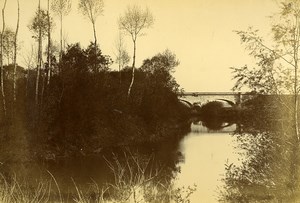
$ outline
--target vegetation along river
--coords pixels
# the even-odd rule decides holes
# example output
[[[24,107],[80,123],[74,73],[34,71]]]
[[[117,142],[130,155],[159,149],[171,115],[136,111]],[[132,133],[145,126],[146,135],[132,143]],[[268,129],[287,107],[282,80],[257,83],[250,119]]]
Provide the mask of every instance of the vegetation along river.
[[[298,174],[299,161],[297,152],[298,148],[289,141],[288,127],[281,123],[281,127],[269,129],[263,121],[255,127],[251,124],[240,124],[211,121],[215,123],[213,129],[206,127],[207,123],[197,119],[192,119],[185,135],[166,141],[130,146],[117,147],[102,150],[96,155],[86,155],[83,150],[76,157],[50,159],[41,161],[1,163],[0,169],[3,181],[9,184],[17,183],[22,188],[22,192],[30,198],[47,198],[50,202],[55,201],[71,202],[100,201],[100,196],[107,202],[188,202],[250,202],[297,202],[299,198]]]

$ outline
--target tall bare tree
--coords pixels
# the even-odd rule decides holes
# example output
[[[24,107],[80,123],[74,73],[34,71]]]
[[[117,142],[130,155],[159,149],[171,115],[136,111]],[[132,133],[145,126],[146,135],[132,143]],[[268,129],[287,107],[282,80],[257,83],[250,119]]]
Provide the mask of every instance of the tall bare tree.
[[[1,43],[1,54],[0,52],[1,56],[0,55],[1,59],[0,62],[1,64],[1,89],[2,99],[4,115],[6,118],[6,104],[4,88],[4,78],[3,61],[3,40],[5,28],[5,11],[7,0],[5,0],[4,3],[4,5],[2,9],[2,26]]]
[[[152,14],[147,7],[144,11],[139,6],[135,5],[128,7],[123,16],[120,16],[118,24],[119,24],[119,29],[125,31],[129,36],[130,34],[133,44],[133,51],[132,72],[132,77],[130,85],[128,89],[128,97],[130,97],[131,90],[134,82],[135,64],[136,56],[136,46],[137,38],[145,33],[142,31],[152,26],[154,22],[154,19]]]
[[[15,102],[16,100],[16,80],[17,64],[17,39],[19,28],[20,11],[19,0],[17,0],[18,11],[17,18],[17,24],[15,33],[14,44],[14,64],[13,81],[13,96]]]
[[[36,84],[35,101],[36,105],[38,105],[39,87],[40,73],[42,66],[42,28],[41,17],[41,13],[40,0],[39,0],[38,9],[38,64],[37,69]]]
[[[82,13],[85,16],[91,21],[93,27],[94,39],[94,47],[95,55],[96,57],[98,49],[97,42],[96,25],[96,21],[99,16],[99,15],[103,14],[104,8],[104,4],[103,0],[79,0],[78,8]],[[97,67],[97,61],[95,57],[94,65],[94,68],[96,71]]]
[[[51,58],[51,27],[50,10],[50,0],[48,0],[47,3],[47,37],[48,41],[47,50],[47,62],[48,66],[47,69],[45,69],[46,74],[45,72],[42,76],[42,83],[41,100],[41,106],[43,102],[43,100],[45,89],[45,82],[46,80],[48,86],[50,84],[51,70],[51,63],[52,65]],[[60,15],[61,23],[61,35],[62,33],[62,15]],[[61,58],[62,50],[62,39],[61,42],[60,56]],[[67,3],[69,1],[64,1],[64,3]],[[70,11],[66,11],[67,14]],[[70,7],[71,9],[71,5],[70,3]],[[58,1],[57,3],[59,3]]]
[[[51,7],[52,11],[58,16],[59,16],[60,20],[60,59],[61,59],[63,47],[63,17],[66,16],[70,13],[72,4],[71,1],[72,0],[52,0]],[[48,4],[49,4],[49,0],[48,0]]]
[[[51,70],[51,55],[50,51],[51,49],[50,50],[51,44],[51,29],[50,12],[50,0],[48,0],[47,3],[47,11],[48,27],[48,38],[47,55],[48,70],[47,75],[47,84],[48,86],[50,82]]]
[[[96,21],[98,17],[102,14],[103,14],[104,8],[104,4],[103,0],[80,0],[79,3],[78,8],[82,13],[85,16],[91,21],[93,27],[94,37],[94,41],[95,47],[97,47],[97,43],[96,26]]]
[[[36,94],[35,96],[36,104],[38,104],[40,80],[41,71],[42,67],[42,55],[43,49],[42,51],[43,45],[42,47],[43,38],[45,38],[48,34],[49,27],[47,11],[41,9],[40,6],[40,1],[39,3],[38,9],[36,13],[36,14],[33,19],[31,24],[29,25],[29,29],[31,30],[33,34],[33,38],[35,38],[38,42],[38,63],[37,68],[36,87]],[[50,32],[53,26],[53,22],[50,17]]]

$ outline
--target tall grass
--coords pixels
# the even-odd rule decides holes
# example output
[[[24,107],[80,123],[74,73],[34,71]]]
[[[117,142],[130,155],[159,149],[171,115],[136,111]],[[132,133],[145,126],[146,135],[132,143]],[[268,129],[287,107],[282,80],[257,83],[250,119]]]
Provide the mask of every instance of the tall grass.
[[[35,188],[33,189],[29,187],[25,184],[20,184],[18,180],[17,182],[16,176],[13,177],[8,180],[8,179],[1,174],[0,175],[1,178],[0,183],[0,202],[3,203],[38,203],[49,202],[50,192],[51,186],[51,182],[39,182]]]
[[[159,171],[153,164],[154,162],[152,157],[144,159],[140,156],[135,155],[130,152],[124,153],[124,155],[121,159],[114,155],[111,161],[105,158],[106,162],[112,173],[114,178],[113,182],[106,185],[101,191],[95,181],[94,184],[95,191],[90,194],[97,194],[95,199],[92,200],[91,195],[84,195],[74,182],[77,192],[76,203],[87,203],[91,202],[102,203],[120,202],[125,203],[172,203],[170,202],[179,203],[188,203],[191,194],[196,190],[196,185],[185,188],[176,188],[172,182],[172,177],[166,177],[161,168]]]
[[[101,188],[93,179],[90,189],[83,188],[72,179],[76,192],[69,197],[64,199],[58,184],[54,176],[51,172],[47,171],[51,178],[49,181],[39,181],[37,185],[33,188],[28,185],[20,183],[15,176],[12,178],[6,178],[0,174],[1,178],[0,183],[0,203],[33,203],[56,202],[62,203],[64,202],[87,203],[110,203],[114,202],[131,203],[188,203],[191,194],[196,190],[196,186],[177,188],[174,185],[171,177],[164,174],[162,168],[154,167],[154,157],[146,158],[127,152],[122,155],[122,158],[113,155],[112,159],[105,158],[106,162],[112,173],[113,177],[113,182],[104,184]],[[54,181],[54,186],[52,186]]]

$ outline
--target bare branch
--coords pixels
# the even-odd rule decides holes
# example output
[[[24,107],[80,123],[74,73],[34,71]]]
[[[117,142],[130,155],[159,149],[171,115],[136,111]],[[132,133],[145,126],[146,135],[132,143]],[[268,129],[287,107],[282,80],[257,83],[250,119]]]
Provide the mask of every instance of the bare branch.
[[[88,17],[89,20],[94,24],[99,16],[103,14],[104,10],[104,4],[103,0],[80,0],[79,3],[78,8],[82,13],[84,16]]]

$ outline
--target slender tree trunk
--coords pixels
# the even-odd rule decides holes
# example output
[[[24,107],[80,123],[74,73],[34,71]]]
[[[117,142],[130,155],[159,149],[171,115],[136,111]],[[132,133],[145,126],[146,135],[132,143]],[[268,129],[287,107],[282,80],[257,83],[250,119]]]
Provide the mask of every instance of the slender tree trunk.
[[[39,59],[38,60],[37,72],[36,79],[36,86],[35,99],[36,105],[38,104],[39,94],[39,85],[40,73],[41,67],[42,63],[41,65],[40,55],[40,51],[39,51],[38,56]],[[38,46],[40,47],[40,45]],[[40,48],[38,49],[40,50]]]
[[[48,41],[47,56],[48,67],[47,76],[47,85],[51,84],[50,83],[51,69],[52,68],[51,65],[50,53],[51,41],[51,35],[50,20],[50,1],[48,0],[48,9],[47,13],[48,21]]]
[[[294,113],[295,127],[295,131],[298,142],[300,142],[299,131],[298,114],[298,89],[297,91],[298,83],[298,77],[297,79],[298,75],[298,63],[296,59],[295,64],[295,78],[294,89],[295,93],[294,104],[295,108],[294,106]]]
[[[61,12],[60,17],[60,24],[61,22],[60,31],[60,62],[62,57],[63,41],[62,43],[63,39],[62,41],[63,29],[63,15]]]
[[[128,99],[130,96],[132,87],[134,82],[135,72],[135,66],[136,50],[136,39],[133,40],[134,48],[133,57],[132,72],[132,76],[130,85],[128,91]]]
[[[1,61],[0,59],[1,67],[1,91],[2,97],[3,109],[4,115],[6,118],[6,104],[4,88],[4,77],[3,60],[3,39],[5,28],[5,9],[7,0],[5,0],[4,5],[2,11],[2,21],[3,23],[1,37]]]
[[[43,100],[45,89],[45,83],[46,79],[45,74],[44,72],[42,75],[42,89],[41,93],[40,106],[44,105],[43,104]]]
[[[298,143],[300,142],[299,132],[298,113],[298,58],[299,42],[300,28],[299,23],[298,16],[296,16],[296,27],[295,31],[296,33],[294,36],[294,74],[295,78],[294,85],[294,97],[295,95],[294,102],[294,114],[295,132]]]
[[[40,72],[42,64],[42,35],[41,31],[40,16],[40,11],[41,13],[40,6],[40,0],[39,1],[39,5],[38,9],[39,15],[38,13],[39,23],[39,30],[38,47],[38,64],[37,69],[36,84],[35,101],[36,105],[38,105],[39,93],[39,86]]]
[[[95,48],[97,45],[97,40],[96,31],[95,22],[94,21],[92,22],[93,26],[94,40]]]
[[[42,44],[41,40],[39,40],[40,42],[39,41],[38,60],[38,64],[36,78],[35,94],[35,103],[38,104],[39,100],[39,92],[40,78],[42,66],[42,54],[41,52],[42,48]]]
[[[296,94],[295,97],[295,110],[294,114],[295,124],[295,130],[298,141],[299,143],[300,141],[299,133],[299,129],[298,114],[298,94]]]
[[[119,61],[119,84],[121,84],[121,79],[123,78],[121,77],[121,62]],[[119,55],[120,56],[120,55]],[[120,59],[119,59],[120,60]]]
[[[118,47],[117,46],[118,50],[118,59],[119,75],[119,82],[120,86],[121,84],[122,80],[121,82],[122,77],[121,76],[123,75],[121,75],[122,57],[121,58],[122,52],[122,37],[120,33],[119,34],[119,41],[117,45]]]
[[[299,16],[295,15],[295,26],[293,30],[294,33],[293,34],[292,46],[293,50],[293,58],[294,66],[293,64],[294,72],[294,81],[293,85],[294,85],[293,89],[294,93],[294,104],[293,113],[295,129],[295,135],[297,139],[298,144],[300,140],[299,138],[299,134],[298,117],[298,90],[297,92],[298,82],[297,74],[298,68],[298,58],[299,32],[299,26],[298,17]]]
[[[17,38],[19,27],[19,21],[20,13],[19,4],[19,0],[17,0],[18,8],[17,26],[16,29],[14,43],[14,64],[13,81],[13,90],[14,102],[16,102],[16,80],[17,64]]]
[[[26,98],[28,95],[28,91],[29,79],[30,69],[28,65],[27,73],[26,86]]]
[[[95,55],[94,68],[95,72],[98,72],[97,67],[97,41],[96,30],[95,23],[96,22],[92,21],[93,28],[94,38],[95,53]]]

